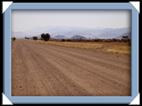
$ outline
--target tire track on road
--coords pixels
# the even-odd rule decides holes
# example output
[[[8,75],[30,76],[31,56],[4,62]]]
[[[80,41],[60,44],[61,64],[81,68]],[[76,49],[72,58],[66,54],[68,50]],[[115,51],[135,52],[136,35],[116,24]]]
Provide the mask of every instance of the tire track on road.
[[[66,62],[70,64],[73,64],[71,62],[68,61],[71,60],[71,59],[65,56],[65,54],[61,56],[59,52],[57,52],[55,49],[54,52],[51,52],[51,51],[53,51],[50,47],[50,51],[49,50],[45,52],[51,55],[50,56],[54,54],[54,57],[51,58],[50,62],[53,61],[52,59],[55,57],[62,58],[62,60],[59,61],[63,61],[63,57],[64,57],[64,59],[66,59]],[[119,81],[120,79],[117,82],[113,81],[115,79],[115,76],[114,76],[114,79],[110,81],[109,81],[109,79],[106,77],[100,74],[97,73],[97,75],[99,75],[100,76],[101,75],[101,77],[103,76],[104,79],[106,78],[106,81],[103,81],[103,82],[109,81],[109,84],[110,84],[110,82],[112,83],[113,82],[117,84],[113,84],[113,85],[117,85],[118,84],[118,82],[120,82],[123,83],[123,81]],[[46,50],[46,48],[44,47],[39,46],[39,48],[43,49],[43,50],[39,50],[42,51],[42,52]],[[122,89],[120,87],[122,87],[122,85],[118,85],[117,88],[119,87],[119,89]],[[33,45],[32,47],[36,46],[35,47],[38,45]],[[55,65],[60,64],[59,62]],[[45,53],[42,53],[42,54],[45,54]],[[76,64],[74,64],[75,66]],[[110,78],[112,78],[112,76]],[[77,60],[74,60],[77,61]],[[81,67],[81,66],[78,66]],[[48,48],[49,49],[49,48]],[[55,51],[56,51],[56,52]],[[50,52],[51,52],[51,53]],[[45,57],[45,56],[44,57]],[[55,60],[56,61],[56,60]],[[55,64],[55,63],[54,63]],[[63,65],[63,64],[62,64]],[[100,71],[100,70],[99,70]],[[96,74],[96,73],[95,73]],[[125,85],[124,86],[125,86]]]

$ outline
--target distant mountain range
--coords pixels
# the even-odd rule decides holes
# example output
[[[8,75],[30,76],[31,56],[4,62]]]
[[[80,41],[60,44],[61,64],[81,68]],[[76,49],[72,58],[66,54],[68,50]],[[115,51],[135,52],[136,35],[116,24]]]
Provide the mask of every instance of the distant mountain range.
[[[72,36],[71,39],[77,40],[78,39],[82,40],[87,39],[86,37],[79,35],[74,35],[76,36]]]
[[[86,39],[96,39],[94,38],[106,39],[115,38],[120,39],[121,37],[126,35],[130,37],[130,28],[93,28],[95,29],[91,28],[86,28],[70,27],[52,27],[48,28],[44,27],[45,28],[38,28],[25,32],[13,32],[12,35],[17,37],[18,38],[24,38],[25,36],[29,37],[36,36],[40,37],[40,34],[43,33],[49,33],[51,36],[51,38],[58,39],[79,39],[77,38]]]
[[[51,38],[58,39],[67,39],[66,36],[62,35],[58,35]]]

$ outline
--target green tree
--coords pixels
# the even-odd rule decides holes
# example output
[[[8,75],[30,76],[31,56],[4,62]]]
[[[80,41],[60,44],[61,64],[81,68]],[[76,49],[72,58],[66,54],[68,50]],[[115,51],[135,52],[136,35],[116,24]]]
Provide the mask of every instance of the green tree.
[[[48,41],[50,38],[50,34],[48,33],[44,33],[46,34],[42,33],[41,35],[41,39],[45,40],[43,41]]]

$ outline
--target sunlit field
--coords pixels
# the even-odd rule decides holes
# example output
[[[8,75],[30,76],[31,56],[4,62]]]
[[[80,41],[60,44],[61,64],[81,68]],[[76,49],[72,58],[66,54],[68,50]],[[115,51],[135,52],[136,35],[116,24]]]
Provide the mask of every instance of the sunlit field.
[[[71,42],[65,41],[67,42],[57,41],[50,41],[46,42],[39,40],[36,42],[47,44],[60,46],[74,48],[86,49],[93,50],[99,50],[105,52],[115,53],[124,54],[130,54],[130,43],[128,42],[100,42],[102,41],[98,42]]]

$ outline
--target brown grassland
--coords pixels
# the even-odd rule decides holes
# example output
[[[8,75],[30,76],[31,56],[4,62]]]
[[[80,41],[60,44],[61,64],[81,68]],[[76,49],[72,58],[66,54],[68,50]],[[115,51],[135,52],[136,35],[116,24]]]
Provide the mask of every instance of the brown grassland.
[[[129,42],[100,42],[102,41],[98,42],[71,42],[65,41],[67,42],[55,41],[50,41],[46,42],[39,40],[38,42],[40,43],[54,45],[66,47],[76,48],[83,49],[95,50],[99,50],[103,52],[117,53],[120,54],[130,54],[131,50],[130,47],[131,47]]]

